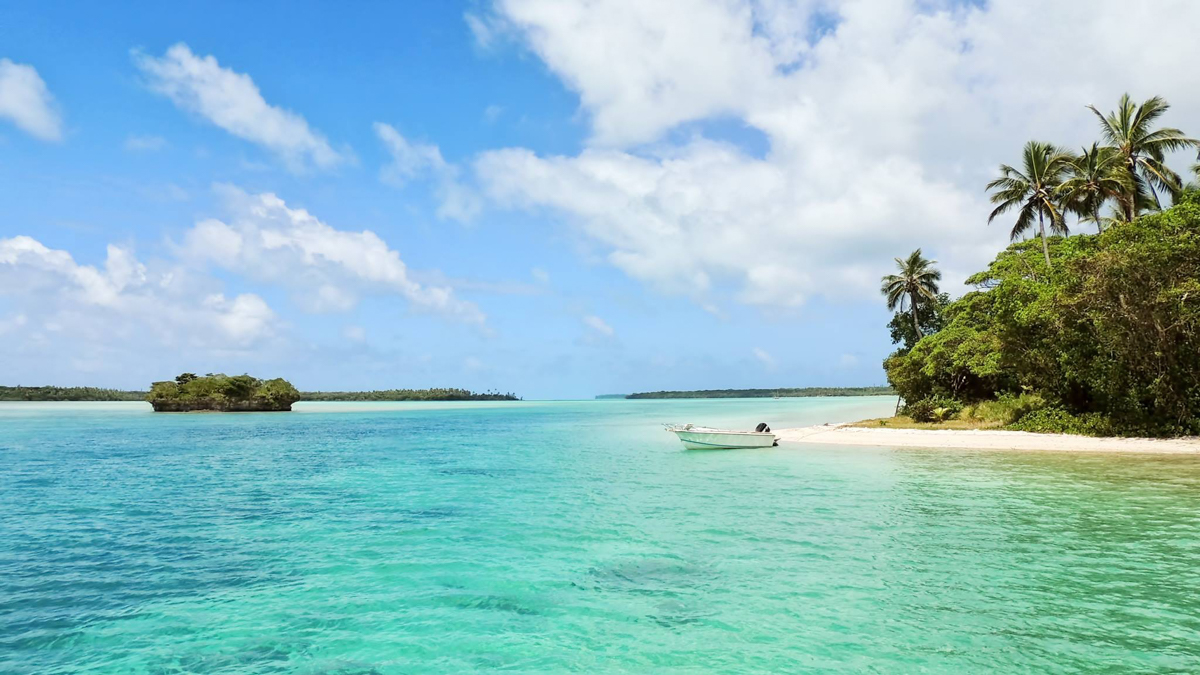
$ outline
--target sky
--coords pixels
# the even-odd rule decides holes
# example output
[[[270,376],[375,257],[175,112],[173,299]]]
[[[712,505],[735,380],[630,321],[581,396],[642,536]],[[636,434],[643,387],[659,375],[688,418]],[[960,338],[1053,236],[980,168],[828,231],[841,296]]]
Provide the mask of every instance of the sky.
[[[877,385],[890,345],[878,279],[916,247],[938,261],[951,295],[1008,242],[1008,223],[987,224],[986,182],[1032,138],[1077,148],[1096,139],[1097,124],[1087,104],[1109,111],[1125,91],[1139,100],[1161,94],[1173,105],[1164,123],[1200,134],[1199,3],[1189,0],[999,0],[988,2],[909,0],[432,0],[395,3],[3,3],[0,15],[0,384],[143,387],[184,371],[284,376],[303,390],[447,387],[508,390],[528,398],[572,398],[663,389]]]

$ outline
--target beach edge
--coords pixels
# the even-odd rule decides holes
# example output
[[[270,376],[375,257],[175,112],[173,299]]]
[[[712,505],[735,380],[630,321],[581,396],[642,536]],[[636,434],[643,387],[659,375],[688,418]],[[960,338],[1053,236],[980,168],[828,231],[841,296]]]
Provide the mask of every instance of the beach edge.
[[[844,423],[774,430],[781,444],[800,445],[804,444],[902,448],[989,450],[1000,451],[1044,451],[1098,453],[1179,454],[1200,454],[1200,437],[1170,439],[1095,437],[1064,434],[1047,434],[1002,430],[951,430],[889,429],[854,427]]]

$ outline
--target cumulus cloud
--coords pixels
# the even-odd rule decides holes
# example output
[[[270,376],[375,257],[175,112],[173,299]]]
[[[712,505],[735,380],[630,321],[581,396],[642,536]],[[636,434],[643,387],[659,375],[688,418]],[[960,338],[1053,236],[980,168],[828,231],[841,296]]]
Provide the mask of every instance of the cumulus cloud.
[[[458,298],[450,287],[421,284],[414,280],[398,252],[372,231],[355,232],[337,229],[321,221],[306,210],[289,207],[282,199],[271,193],[252,195],[232,186],[224,185],[217,188],[229,218],[203,220],[187,231],[183,238],[180,254],[193,261],[210,263],[257,279],[293,289],[299,302],[311,312],[344,311],[356,306],[360,293],[396,294],[404,298],[415,308],[456,318],[469,323],[484,324],[484,314],[473,304]]]
[[[41,140],[58,141],[62,139],[62,121],[48,88],[33,66],[15,63],[8,59],[0,59],[0,118],[8,119],[20,129]]]
[[[446,162],[436,145],[411,142],[390,125],[377,122],[373,125],[377,135],[393,159],[381,169],[380,178],[384,183],[400,188],[411,181],[431,176],[436,183],[436,196],[440,202],[438,212],[439,217],[466,222],[476,217],[481,209],[480,200],[474,192],[459,182],[459,169],[456,165]]]
[[[29,235],[0,239],[0,294],[18,307],[15,317],[4,320],[4,332],[22,332],[24,344],[57,337],[59,341],[92,348],[118,341],[139,349],[151,344],[212,350],[248,348],[274,335],[275,314],[261,297],[247,293],[230,298],[189,277],[184,270],[172,266],[148,267],[126,248],[109,244],[103,267],[79,264],[68,251],[51,249]]]
[[[186,44],[180,43],[169,48],[161,58],[135,53],[135,63],[145,75],[152,90],[169,98],[177,107],[200,116],[233,135],[259,145],[276,154],[291,168],[298,171],[313,166],[324,169],[333,167],[347,160],[347,154],[334,150],[326,138],[311,128],[303,117],[290,111],[268,104],[250,76],[221,66],[214,56],[196,56]]]
[[[1084,105],[1111,106],[1127,89],[1140,99],[1161,93],[1176,106],[1165,122],[1200,134],[1186,121],[1200,116],[1200,90],[1177,73],[1200,54],[1189,27],[1200,23],[1200,4],[1179,0],[1133,6],[1119,0],[1011,1],[984,4],[918,0],[684,0],[678,2],[495,0],[491,15],[481,19],[491,41],[501,26],[542,60],[575,93],[592,127],[592,139],[578,155],[546,156],[518,147],[485,152],[474,160],[473,171],[490,200],[502,207],[543,211],[572,225],[605,251],[611,264],[657,288],[694,296],[703,305],[718,286],[730,285],[745,303],[796,308],[814,295],[872,297],[892,257],[921,246],[943,260],[950,288],[1007,242],[1005,227],[987,228],[985,184],[999,162],[1013,162],[1023,143],[1034,136],[1077,147],[1095,137],[1094,121]],[[699,125],[677,134],[684,125],[732,119],[766,141],[766,153],[749,152],[732,136]],[[1128,34],[1155,34],[1155,40],[1122,40]]]

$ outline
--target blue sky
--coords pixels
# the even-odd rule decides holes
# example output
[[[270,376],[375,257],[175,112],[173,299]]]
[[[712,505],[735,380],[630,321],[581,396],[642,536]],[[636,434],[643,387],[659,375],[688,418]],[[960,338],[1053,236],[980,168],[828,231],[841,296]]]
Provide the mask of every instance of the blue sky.
[[[919,245],[945,263],[949,291],[1004,244],[1006,228],[986,228],[982,180],[1033,134],[1069,144],[1088,142],[1094,129],[1082,105],[1113,103],[1122,92],[1169,97],[1175,126],[1196,128],[1197,88],[1142,65],[1197,55],[1185,30],[1133,55],[1115,52],[1079,62],[1072,82],[1014,81],[996,57],[1017,40],[1042,49],[1064,27],[1103,39],[1107,25],[1082,25],[1081,2],[1043,11],[1034,3],[731,2],[694,1],[656,8],[618,0],[591,3],[495,2],[134,4],[115,9],[93,3],[0,6],[0,371],[6,384],[87,384],[136,388],[184,370],[284,375],[304,389],[452,386],[513,391],[528,397],[579,397],[653,389],[879,384],[889,345],[877,283],[896,257]],[[1046,32],[1022,30],[1029,12],[1041,12]]]

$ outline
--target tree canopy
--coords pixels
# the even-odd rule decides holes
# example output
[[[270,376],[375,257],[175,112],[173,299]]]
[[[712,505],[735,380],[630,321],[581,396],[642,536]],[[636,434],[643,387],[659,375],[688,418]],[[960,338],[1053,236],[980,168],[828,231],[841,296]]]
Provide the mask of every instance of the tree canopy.
[[[944,328],[919,340],[908,353],[899,352],[884,362],[889,381],[908,402],[937,396],[967,402],[1035,391],[1053,406],[1072,415],[1093,415],[1114,432],[1168,435],[1200,432],[1200,256],[1200,195],[1190,194],[1170,209],[1113,226],[1096,235],[1048,238],[1046,246],[1055,263],[1049,268],[1041,264],[1037,242],[1027,241],[1012,244],[983,271],[967,280],[978,289],[949,304],[944,311]]]
[[[281,378],[262,380],[246,374],[234,376],[215,374],[198,377],[190,373],[183,373],[174,380],[155,382],[146,398],[154,407],[155,411],[220,410],[290,410],[292,404],[301,398],[300,393],[290,382]]]

